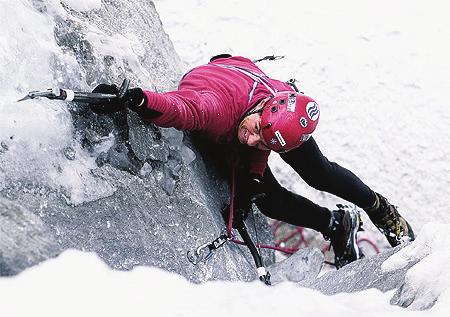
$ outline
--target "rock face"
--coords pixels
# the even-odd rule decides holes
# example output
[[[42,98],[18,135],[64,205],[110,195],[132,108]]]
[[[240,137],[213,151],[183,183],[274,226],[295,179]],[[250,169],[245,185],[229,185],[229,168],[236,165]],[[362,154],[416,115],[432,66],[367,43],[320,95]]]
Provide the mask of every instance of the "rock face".
[[[390,272],[383,272],[381,267],[385,260],[399,250],[398,246],[397,248],[387,250],[379,254],[353,262],[336,271],[336,270],[331,271],[318,278],[308,286],[317,289],[326,294],[330,295],[342,292],[356,292],[371,288],[376,288],[384,292],[398,288],[404,280],[407,271],[414,263],[411,264],[401,269],[394,270]]]
[[[285,260],[275,263],[270,267],[271,279],[273,284],[288,281],[294,282],[301,286],[308,286],[316,281],[317,277],[321,271],[324,259],[323,253],[318,248],[308,248],[306,249],[301,249]]]
[[[211,279],[252,280],[257,277],[253,261],[247,248],[226,244],[207,262],[194,266],[187,261],[186,252],[218,237],[226,227],[219,211],[228,200],[228,184],[218,171],[215,162],[194,146],[189,137],[174,129],[161,129],[143,122],[133,113],[124,112],[112,115],[95,115],[85,105],[73,104],[68,106],[71,115],[72,137],[62,143],[67,144],[56,149],[45,148],[53,154],[41,162],[40,176],[34,174],[33,165],[25,177],[17,173],[0,177],[0,275],[11,275],[69,248],[96,252],[105,262],[116,269],[127,270],[137,265],[150,265],[176,272],[195,282]],[[119,82],[125,77],[131,79],[133,85],[161,91],[175,88],[181,74],[181,63],[163,29],[153,3],[148,1],[103,1],[100,9],[79,13],[63,3],[55,7],[55,1],[32,0],[35,11],[53,21],[55,41],[60,50],[51,54],[49,63],[54,77],[59,84],[76,89],[87,90],[102,82]],[[5,154],[0,157],[3,168],[9,171],[22,169],[13,154],[16,138],[11,137],[3,147]],[[272,243],[266,220],[260,215],[256,217],[260,242]],[[264,252],[266,264],[273,263],[273,252]],[[90,162],[95,162],[91,168],[82,168]]]
[[[16,204],[3,198],[0,198],[0,235],[2,238],[0,240],[0,275],[3,276],[13,275],[18,273],[27,267],[34,265],[45,259],[56,255],[60,253],[61,249],[57,243],[53,233],[43,222],[40,217],[36,215]]]

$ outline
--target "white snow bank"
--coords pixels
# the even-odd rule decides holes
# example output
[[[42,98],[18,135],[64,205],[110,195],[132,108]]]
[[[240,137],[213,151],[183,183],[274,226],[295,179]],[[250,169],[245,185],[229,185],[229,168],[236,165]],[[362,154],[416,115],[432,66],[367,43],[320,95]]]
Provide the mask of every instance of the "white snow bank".
[[[449,235],[449,225],[428,224],[412,244],[386,261],[384,266],[386,270],[398,268],[412,260],[421,260],[408,272],[407,279],[415,292],[416,300],[434,300],[429,296],[440,294],[438,301],[429,311],[411,311],[389,304],[393,292],[385,293],[372,289],[356,293],[343,293],[331,296],[324,295],[314,290],[300,287],[293,283],[284,282],[270,288],[257,281],[251,283],[218,281],[205,283],[200,285],[192,284],[178,275],[155,268],[139,267],[127,272],[111,270],[94,254],[71,250],[65,252],[57,258],[28,269],[14,278],[0,278],[0,306],[3,316],[25,316],[45,314],[47,316],[96,316],[204,316],[212,314],[216,316],[229,316],[235,314],[241,316],[344,316],[349,317],[372,316],[446,316],[446,312],[450,309],[449,270],[445,265],[449,259],[449,252],[444,249]],[[429,250],[417,256],[413,255],[420,250]]]
[[[376,290],[371,290],[355,294],[342,294],[330,297],[309,289],[300,288],[290,283],[283,283],[273,287],[267,287],[259,282],[247,283],[213,282],[200,285],[191,284],[178,275],[153,268],[140,267],[128,272],[112,271],[93,254],[88,254],[77,251],[67,251],[58,258],[48,261],[25,271],[15,278],[0,278],[1,315],[10,316],[28,316],[45,314],[45,316],[180,316],[209,316],[212,312],[214,316],[277,316],[290,315],[329,316],[344,315],[348,317],[359,316],[364,308],[352,304],[353,300],[366,301],[364,311],[368,312],[367,316],[378,316],[389,311],[394,315],[400,313],[402,309],[390,307],[387,296]]]
[[[429,223],[424,225],[417,238],[416,241],[398,252],[385,261],[382,266],[383,271],[387,272],[406,267],[410,263],[419,262],[409,269],[406,275],[404,284],[393,299],[392,302],[403,306],[407,306],[412,309],[425,309],[431,306],[434,302],[446,300],[450,299],[450,251],[448,245],[448,241],[450,241],[450,224]],[[439,298],[442,296],[447,299]]]

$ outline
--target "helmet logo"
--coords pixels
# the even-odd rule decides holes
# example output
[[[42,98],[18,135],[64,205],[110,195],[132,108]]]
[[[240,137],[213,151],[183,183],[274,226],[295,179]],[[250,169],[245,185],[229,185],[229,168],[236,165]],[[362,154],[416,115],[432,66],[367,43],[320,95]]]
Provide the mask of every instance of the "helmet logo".
[[[317,103],[311,101],[310,103],[309,101],[306,107],[306,111],[310,120],[314,121],[318,119],[319,117],[319,107]]]
[[[275,145],[277,142],[275,138],[272,138],[270,141],[271,144]]]
[[[287,111],[291,112],[295,112],[296,104],[296,94],[292,93],[293,94],[289,94],[288,100]]]
[[[284,139],[279,130],[277,130],[276,132],[275,130],[275,135],[277,138],[281,146],[285,146],[286,144],[285,140]]]
[[[301,117],[299,121],[300,121],[300,125],[304,128],[306,128],[308,124],[308,122],[306,118],[305,117]]]

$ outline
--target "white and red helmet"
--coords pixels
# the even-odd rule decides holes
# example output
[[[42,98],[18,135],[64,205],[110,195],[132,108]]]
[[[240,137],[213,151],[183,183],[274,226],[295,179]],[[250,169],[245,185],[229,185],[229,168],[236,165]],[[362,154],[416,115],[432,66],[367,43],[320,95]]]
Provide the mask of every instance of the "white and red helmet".
[[[300,93],[292,92],[279,92],[265,104],[264,108],[261,115],[261,122],[262,136],[267,146],[272,150],[278,152],[286,152],[295,148],[307,141],[316,128],[319,120],[320,112],[318,104],[311,98]]]

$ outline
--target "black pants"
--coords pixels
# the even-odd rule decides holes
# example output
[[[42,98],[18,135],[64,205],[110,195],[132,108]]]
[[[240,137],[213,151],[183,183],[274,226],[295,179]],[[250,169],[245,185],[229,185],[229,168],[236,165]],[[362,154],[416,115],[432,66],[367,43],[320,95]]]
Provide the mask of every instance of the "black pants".
[[[299,147],[286,153],[280,154],[281,158],[295,170],[307,184],[318,190],[324,191],[333,194],[362,208],[370,207],[375,201],[375,193],[355,175],[348,170],[333,162],[330,162],[321,152],[314,139],[311,138]],[[279,220],[295,225],[314,229],[326,234],[329,225],[331,215],[328,209],[320,206],[301,196],[291,192],[280,185],[273,175],[268,166],[262,180],[263,187],[266,197],[258,201],[257,205],[261,212],[271,218]]]

